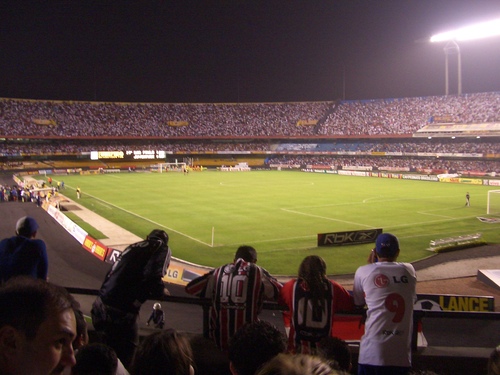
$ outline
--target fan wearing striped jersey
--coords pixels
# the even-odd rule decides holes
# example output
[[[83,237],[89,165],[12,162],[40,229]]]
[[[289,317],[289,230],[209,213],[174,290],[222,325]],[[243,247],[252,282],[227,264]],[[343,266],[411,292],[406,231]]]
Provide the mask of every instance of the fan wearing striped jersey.
[[[256,265],[257,259],[257,252],[252,246],[242,245],[237,250],[233,262],[215,269],[191,281],[185,288],[187,293],[204,298],[209,298],[212,302],[209,317],[209,335],[221,350],[227,350],[229,340],[239,328],[245,324],[258,320],[258,314],[262,311],[263,301],[277,301],[282,285],[263,268]]]

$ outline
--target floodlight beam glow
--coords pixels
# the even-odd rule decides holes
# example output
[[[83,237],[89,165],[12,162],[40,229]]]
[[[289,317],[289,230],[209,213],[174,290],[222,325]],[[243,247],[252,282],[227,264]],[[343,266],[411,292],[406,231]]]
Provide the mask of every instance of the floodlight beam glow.
[[[454,30],[437,34],[431,37],[430,40],[432,42],[455,41],[462,41],[485,38],[500,35],[500,19],[490,21],[472,25]]]

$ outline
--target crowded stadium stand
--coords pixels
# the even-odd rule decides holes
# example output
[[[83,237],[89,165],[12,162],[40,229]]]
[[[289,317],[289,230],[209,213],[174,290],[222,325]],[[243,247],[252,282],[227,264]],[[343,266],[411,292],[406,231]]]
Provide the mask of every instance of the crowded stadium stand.
[[[133,157],[133,151],[152,150],[160,152],[155,161],[172,162],[189,160],[192,166],[199,165],[218,167],[247,162],[250,167],[271,168],[318,167],[338,169],[368,166],[375,170],[416,172],[432,174],[447,173],[461,173],[491,175],[500,172],[500,110],[500,92],[457,95],[353,101],[278,103],[126,103],[52,101],[0,98],[0,160],[3,169],[47,168],[147,168],[147,156]],[[124,158],[102,156],[96,160],[90,160],[91,151],[125,152]]]

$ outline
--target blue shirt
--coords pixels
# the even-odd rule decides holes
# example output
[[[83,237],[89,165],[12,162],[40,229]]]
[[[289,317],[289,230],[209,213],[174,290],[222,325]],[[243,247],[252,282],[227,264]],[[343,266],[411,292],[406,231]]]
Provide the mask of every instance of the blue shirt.
[[[31,239],[21,236],[13,236],[13,237],[5,239],[0,242],[0,282],[4,282],[15,276],[25,275],[46,280],[48,273],[48,258],[45,244],[42,240],[36,239]]]

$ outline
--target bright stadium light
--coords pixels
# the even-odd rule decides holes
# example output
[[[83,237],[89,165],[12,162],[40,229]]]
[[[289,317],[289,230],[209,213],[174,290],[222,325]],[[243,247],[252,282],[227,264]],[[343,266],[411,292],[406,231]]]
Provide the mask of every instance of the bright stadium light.
[[[469,40],[480,39],[500,35],[500,18],[495,20],[489,21],[468,26],[454,30],[437,34],[431,37],[430,40],[432,42],[457,41],[464,41]]]
[[[449,83],[448,60],[448,55],[457,54],[458,86],[458,95],[462,94],[461,56],[458,41],[463,41],[486,38],[500,35],[500,19],[475,24],[454,30],[437,34],[430,38],[430,42],[447,42],[444,48],[445,58],[445,91],[446,95],[449,95]]]

